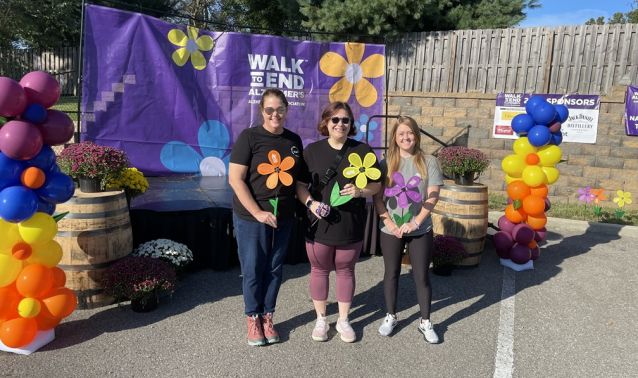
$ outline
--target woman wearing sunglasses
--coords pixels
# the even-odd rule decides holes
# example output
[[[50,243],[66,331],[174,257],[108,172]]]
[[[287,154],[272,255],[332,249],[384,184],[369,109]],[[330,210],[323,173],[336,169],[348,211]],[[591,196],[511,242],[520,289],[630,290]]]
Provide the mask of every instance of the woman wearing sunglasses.
[[[278,293],[282,280],[282,267],[294,219],[296,179],[307,173],[302,156],[302,142],[298,135],[284,128],[288,103],[283,92],[277,89],[268,89],[263,93],[260,103],[260,108],[263,124],[242,130],[232,149],[229,167],[229,183],[234,192],[233,203],[233,220],[243,281],[243,294],[247,319],[248,345],[262,345],[279,341],[279,336],[274,327],[273,318]]]
[[[320,134],[328,137],[307,146],[304,156],[310,175],[310,182],[299,181],[298,188],[298,198],[310,209],[310,225],[306,237],[306,251],[311,264],[310,283],[310,293],[317,316],[312,335],[314,341],[327,341],[329,326],[326,316],[326,304],[329,286],[329,275],[332,270],[336,270],[336,297],[340,314],[335,326],[344,342],[355,342],[356,335],[349,322],[348,316],[355,289],[355,266],[361,250],[366,218],[366,198],[374,195],[380,188],[380,173],[371,179],[364,188],[357,188],[354,184],[354,178],[346,178],[343,173],[345,168],[351,166],[351,161],[356,159],[352,154],[358,155],[360,160],[364,160],[365,155],[373,152],[368,145],[348,138],[356,133],[353,112],[346,102],[333,102],[325,108],[318,126]],[[352,196],[351,200],[337,206],[330,206],[331,192],[337,183],[340,196]],[[375,160],[372,171],[379,167]]]
[[[384,292],[387,314],[379,329],[381,336],[389,336],[397,324],[396,307],[402,252],[407,243],[421,316],[418,328],[428,343],[438,343],[439,339],[430,322],[431,288],[428,273],[430,263],[432,259],[433,237],[431,213],[439,198],[440,185],[443,185],[442,176],[436,159],[430,155],[426,155],[420,146],[420,130],[415,120],[409,117],[399,117],[393,126],[386,160],[381,163],[384,173],[385,189],[374,196],[375,209],[382,219],[380,241],[385,266],[384,283]]]

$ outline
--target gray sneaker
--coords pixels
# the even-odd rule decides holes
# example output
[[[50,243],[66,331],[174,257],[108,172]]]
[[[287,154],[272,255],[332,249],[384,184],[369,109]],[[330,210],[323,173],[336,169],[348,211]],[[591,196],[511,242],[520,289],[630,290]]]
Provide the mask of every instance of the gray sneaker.
[[[356,339],[356,335],[350,324],[348,319],[343,320],[338,320],[336,324],[336,328],[340,335],[342,341],[349,343],[353,343]]]
[[[429,319],[425,319],[424,321],[422,318],[419,324],[418,329],[423,335],[425,339],[428,343],[435,344],[439,343],[439,339],[438,336],[434,330],[432,325]]]
[[[387,313],[386,316],[378,330],[379,334],[383,336],[388,336],[392,334],[393,330],[398,323],[396,315],[394,315]]]
[[[318,341],[322,342],[328,340],[328,332],[330,328],[326,317],[319,316],[316,321],[315,326],[312,332],[312,338],[314,341]]]

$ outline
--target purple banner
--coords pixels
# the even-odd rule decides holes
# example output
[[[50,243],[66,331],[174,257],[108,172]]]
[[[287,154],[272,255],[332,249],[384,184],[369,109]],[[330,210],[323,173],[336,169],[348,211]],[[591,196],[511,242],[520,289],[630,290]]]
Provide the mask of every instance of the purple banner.
[[[626,101],[625,118],[626,134],[632,136],[638,136],[638,87],[632,86],[628,86],[627,89]]]
[[[385,76],[385,47],[381,45],[350,43],[324,43],[292,40],[282,37],[211,31],[167,23],[148,16],[99,6],[86,5],[84,44],[81,139],[124,149],[132,163],[148,175],[161,175],[176,173],[201,173],[205,175],[220,175],[226,173],[230,150],[235,139],[243,129],[262,122],[258,104],[264,88],[275,87],[283,90],[290,104],[286,127],[299,134],[305,145],[320,138],[316,128],[323,108],[331,101],[347,101],[354,110],[358,140],[365,140],[365,127],[371,115],[382,114]],[[367,139],[372,146],[381,147],[380,122],[370,121]]]

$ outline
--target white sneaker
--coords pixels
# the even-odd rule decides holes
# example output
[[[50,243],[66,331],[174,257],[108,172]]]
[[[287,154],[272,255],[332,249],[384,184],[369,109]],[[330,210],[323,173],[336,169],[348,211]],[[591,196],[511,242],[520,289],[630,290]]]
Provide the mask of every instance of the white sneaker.
[[[328,332],[330,327],[327,321],[327,318],[319,316],[316,321],[315,326],[312,333],[312,339],[315,341],[321,341],[319,342],[327,341],[328,337]]]
[[[387,313],[386,316],[378,330],[379,334],[383,336],[388,336],[392,334],[393,330],[398,323],[396,315],[394,315]]]
[[[439,343],[439,338],[435,331],[434,330],[432,324],[429,319],[425,320],[421,319],[418,329],[424,336],[425,339],[428,343],[435,344]]]
[[[343,320],[340,319],[337,321],[336,328],[340,335],[340,337],[344,342],[349,343],[356,341],[356,335],[350,324],[349,319],[345,318],[347,319]]]

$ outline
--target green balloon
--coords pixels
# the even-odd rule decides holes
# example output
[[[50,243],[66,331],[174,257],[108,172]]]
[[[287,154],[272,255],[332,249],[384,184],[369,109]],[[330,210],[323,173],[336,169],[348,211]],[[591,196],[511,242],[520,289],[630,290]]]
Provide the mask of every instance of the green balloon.
[[[1,127],[8,121],[5,117],[1,116],[0,117],[0,127]]]

